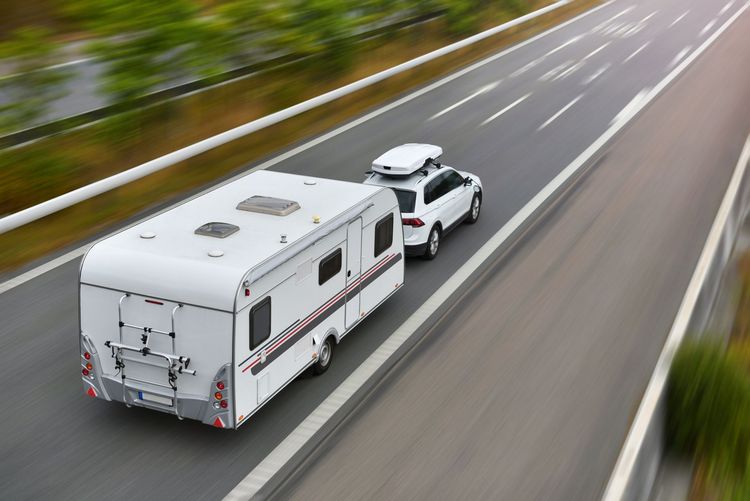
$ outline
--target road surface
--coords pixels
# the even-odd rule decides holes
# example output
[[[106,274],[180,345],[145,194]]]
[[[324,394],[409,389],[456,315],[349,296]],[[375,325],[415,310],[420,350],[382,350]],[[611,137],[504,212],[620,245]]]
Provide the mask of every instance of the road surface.
[[[633,416],[671,326],[750,127],[747,105],[750,94],[750,70],[731,64],[750,50],[749,15],[630,127],[568,199],[506,258],[495,265],[378,387],[353,416],[324,442],[280,493],[278,499],[489,499],[594,500],[601,496]]]
[[[437,262],[407,261],[407,285],[339,347],[333,367],[321,378],[304,377],[290,386],[238,432],[225,432],[165,415],[84,398],[79,378],[76,284],[78,261],[72,261],[0,296],[0,376],[2,385],[0,489],[8,499],[151,499],[217,499],[223,497],[473,253],[549,181],[593,142],[643,89],[652,87],[742,6],[742,2],[698,0],[692,2],[615,0],[598,10],[412,100],[287,159],[275,166],[279,170],[359,181],[371,160],[387,149],[404,141],[431,142],[444,146],[446,163],[481,175],[487,195],[479,224],[460,228],[444,241]],[[601,333],[593,327],[567,332],[581,321],[560,308],[561,292],[586,303],[578,289],[562,291],[560,285],[569,268],[562,266],[577,247],[560,235],[545,241],[546,227],[539,228],[523,252],[534,254],[538,268],[525,265],[524,286],[542,295],[540,301],[527,304],[517,299],[512,329],[524,327],[521,317],[538,323],[534,338],[517,340],[517,362],[497,344],[489,346],[498,357],[497,376],[515,384],[498,390],[513,393],[512,408],[503,410],[516,419],[540,404],[559,422],[527,420],[522,433],[511,434],[509,451],[530,447],[522,457],[541,454],[536,462],[512,464],[510,455],[497,465],[513,470],[503,477],[551,487],[567,479],[570,492],[593,493],[600,491],[618,452],[630,416],[660,347],[656,327],[681,294],[678,276],[669,297],[652,297],[653,288],[640,281],[654,278],[644,273],[632,274],[626,282],[606,281],[621,274],[590,275],[580,287],[599,287],[599,297],[607,298],[610,291],[643,290],[643,309],[632,319],[634,327],[607,359],[580,358],[575,351],[599,346]],[[737,114],[750,86],[731,83],[744,71],[736,62],[748,51],[748,14],[744,15],[720,38],[746,44],[731,58],[715,47],[697,61],[715,62],[727,75],[707,96],[737,99],[730,111]],[[715,146],[728,158],[714,159],[712,174],[693,195],[692,226],[672,233],[696,232],[695,243],[713,215],[739,150],[724,152],[728,140]],[[585,256],[595,262],[577,262],[570,273],[612,262],[604,251],[613,249],[620,233],[637,229],[610,217],[613,224],[596,232],[600,254],[587,247]],[[540,443],[560,447],[570,442],[580,415],[597,425],[574,440],[589,445],[590,454],[579,453],[561,466],[559,455],[547,456]],[[667,268],[687,269],[699,250],[669,242],[659,247]],[[621,200],[618,210],[639,210],[644,225],[656,219],[611,189],[586,198]],[[645,250],[618,251],[616,265],[632,262]],[[561,379],[552,393],[530,392],[552,377]],[[642,379],[618,380],[623,368],[642,369]],[[466,397],[465,406],[475,404],[477,395],[458,387],[451,397]],[[488,287],[493,298],[506,297],[493,276]],[[441,324],[441,343],[451,343],[456,336]],[[670,181],[660,177],[660,183],[645,187],[657,195]],[[555,312],[560,318],[553,332],[542,328]],[[576,401],[575,414],[566,415],[560,407]],[[695,103],[679,101],[687,118]],[[553,304],[558,308],[536,319],[536,313]],[[705,79],[694,71],[684,81]],[[506,339],[516,338],[511,330],[502,329]],[[632,142],[633,153],[646,145]],[[562,363],[583,363],[561,370]],[[550,427],[562,430],[557,440]],[[578,228],[583,238],[588,225]],[[708,21],[719,19],[705,31]]]

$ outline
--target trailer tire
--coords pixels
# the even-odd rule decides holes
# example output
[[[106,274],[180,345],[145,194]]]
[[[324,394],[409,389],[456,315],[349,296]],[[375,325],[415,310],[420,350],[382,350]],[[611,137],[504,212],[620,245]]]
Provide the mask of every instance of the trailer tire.
[[[333,336],[328,336],[322,344],[321,344],[317,360],[313,366],[313,373],[316,375],[320,375],[327,371],[330,366],[332,361],[335,342]]]

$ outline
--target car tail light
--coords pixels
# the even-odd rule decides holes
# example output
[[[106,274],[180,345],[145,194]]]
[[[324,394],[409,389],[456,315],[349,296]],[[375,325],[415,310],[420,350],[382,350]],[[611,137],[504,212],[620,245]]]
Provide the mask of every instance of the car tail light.
[[[420,227],[424,226],[424,222],[421,219],[417,218],[402,218],[402,224],[406,226],[416,227]]]
[[[84,352],[83,356],[86,360],[90,360],[91,358],[91,354],[88,352]]]
[[[89,374],[89,370],[87,368],[83,368],[82,371],[83,376],[88,376]]]
[[[221,408],[226,409],[228,407],[228,403],[227,400],[221,400],[220,404]]]
[[[214,395],[215,399],[218,400],[222,400],[223,396],[224,395],[220,392],[216,392]]]
[[[225,385],[223,381],[220,381],[216,383],[216,385],[217,389],[222,390],[226,389],[225,388]]]

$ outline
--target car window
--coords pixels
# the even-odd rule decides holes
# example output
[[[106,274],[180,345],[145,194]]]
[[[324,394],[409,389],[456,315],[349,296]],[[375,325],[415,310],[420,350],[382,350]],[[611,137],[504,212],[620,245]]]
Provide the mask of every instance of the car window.
[[[449,177],[451,173],[455,173],[455,171],[447,171],[441,173],[428,183],[425,189],[425,203],[428,204],[440,198],[446,194],[451,190],[450,186]]]
[[[393,189],[396,195],[401,213],[413,213],[415,209],[416,197],[416,192],[409,190],[397,189]]]
[[[446,182],[448,186],[448,191],[456,189],[464,185],[464,178],[458,172],[454,171],[450,171],[447,177]]]

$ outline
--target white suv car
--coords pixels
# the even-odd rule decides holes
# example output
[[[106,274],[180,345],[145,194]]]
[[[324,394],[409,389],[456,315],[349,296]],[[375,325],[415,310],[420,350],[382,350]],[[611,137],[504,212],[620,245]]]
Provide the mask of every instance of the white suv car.
[[[400,206],[407,255],[420,255],[429,260],[436,257],[442,237],[462,222],[475,223],[479,216],[483,196],[481,180],[475,175],[441,165],[442,147],[424,144],[404,144],[388,151],[376,159],[364,183],[392,188],[396,193]]]

